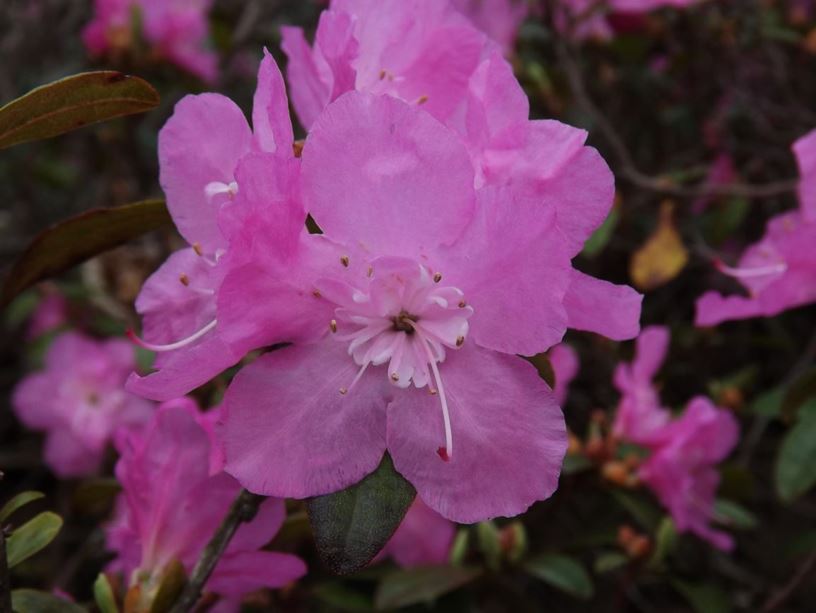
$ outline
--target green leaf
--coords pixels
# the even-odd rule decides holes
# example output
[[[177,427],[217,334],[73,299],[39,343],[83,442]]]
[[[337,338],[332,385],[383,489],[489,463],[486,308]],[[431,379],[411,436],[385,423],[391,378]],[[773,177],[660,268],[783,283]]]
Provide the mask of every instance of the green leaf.
[[[15,613],[88,613],[85,609],[74,603],[56,596],[50,593],[29,589],[18,589],[12,591],[11,595],[12,599],[12,607]]]
[[[660,565],[673,550],[677,541],[677,531],[674,523],[670,517],[663,517],[657,529],[655,536],[655,544],[654,551],[649,561],[650,567],[656,567]]]
[[[650,532],[654,531],[657,527],[662,517],[661,511],[643,497],[623,491],[619,489],[612,489],[610,492],[615,500],[628,512],[632,515],[639,524],[645,529]]]
[[[146,112],[159,105],[159,95],[151,85],[142,79],[115,71],[101,71],[77,74],[39,87],[0,108],[0,149],[27,142],[53,137],[88,125],[122,116]]]
[[[785,387],[777,387],[763,393],[754,399],[750,406],[750,410],[757,415],[769,418],[778,418],[781,414],[781,408],[783,400],[785,396]]]
[[[733,501],[722,499],[717,499],[714,504],[714,516],[718,522],[722,523],[731,528],[736,529],[751,530],[756,528],[758,524],[758,520],[756,516],[742,506]]]
[[[611,572],[628,564],[629,560],[624,554],[617,552],[606,552],[599,554],[594,563],[594,573],[601,574]]]
[[[796,417],[799,411],[813,411],[816,404],[816,368],[812,368],[796,379],[786,391],[781,406],[781,411],[782,417],[789,421],[793,421]]]
[[[45,230],[36,237],[14,264],[4,283],[0,297],[0,306],[5,307],[19,293],[37,282],[60,273],[90,258],[120,245],[145,233],[173,223],[163,200],[147,200],[113,208],[91,210],[62,222]]]
[[[7,557],[9,569],[13,567],[40,551],[54,539],[62,527],[63,521],[59,516],[52,512],[43,512],[35,517],[12,532],[7,541]]]
[[[469,548],[470,532],[467,527],[458,529],[450,551],[449,560],[451,564],[459,566],[462,565]]]
[[[455,590],[471,582],[482,574],[481,569],[475,568],[451,566],[426,566],[396,571],[388,576],[379,584],[375,597],[375,605],[378,610],[384,610],[402,607],[420,603],[430,603],[442,596]]]
[[[607,217],[604,221],[587,240],[581,253],[586,257],[593,258],[599,254],[606,246],[614,233],[614,231],[618,224],[620,219],[620,214],[617,208],[613,208]]]
[[[119,609],[115,598],[113,589],[106,574],[100,573],[94,583],[93,588],[95,602],[101,613],[119,613]]]
[[[344,583],[340,582],[328,582],[316,586],[313,591],[314,595],[333,610],[360,612],[374,611],[374,605],[370,596],[359,591],[353,589]]]
[[[593,466],[592,462],[583,454],[568,454],[565,455],[562,467],[562,474],[568,475],[586,471],[592,468]]]
[[[544,554],[531,559],[524,564],[524,568],[527,573],[574,597],[584,600],[592,599],[594,588],[591,579],[582,565],[574,559],[567,556],[555,554]]]
[[[399,525],[416,494],[415,489],[394,468],[390,457],[386,454],[378,468],[357,484],[339,492],[312,498],[307,501],[307,508],[318,551],[322,559],[333,572],[340,574],[352,573],[369,563],[383,547]]]
[[[689,603],[696,613],[729,613],[731,609],[730,599],[727,593],[718,587],[712,584],[694,583],[678,580],[673,580],[672,585],[686,600]]]
[[[25,491],[15,496],[0,509],[0,524],[5,523],[17,510],[33,501],[43,498],[45,494],[35,491]]]
[[[816,412],[809,411],[802,413],[800,420],[787,434],[781,446],[776,463],[775,472],[777,493],[782,501],[790,503],[809,490],[816,482]]]

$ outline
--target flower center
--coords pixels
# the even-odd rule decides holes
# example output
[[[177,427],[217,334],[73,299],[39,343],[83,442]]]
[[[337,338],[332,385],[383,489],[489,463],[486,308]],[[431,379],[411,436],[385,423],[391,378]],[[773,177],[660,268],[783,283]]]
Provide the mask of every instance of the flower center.
[[[444,361],[448,349],[455,350],[462,346],[468,333],[468,320],[474,310],[466,304],[463,292],[456,287],[441,285],[442,276],[415,261],[401,258],[381,258],[374,261],[367,276],[362,279],[362,289],[342,281],[323,279],[318,284],[319,293],[337,305],[330,328],[340,342],[348,342],[348,353],[360,368],[350,386],[339,389],[341,394],[349,394],[370,365],[387,364],[388,380],[397,387],[406,388],[412,384],[417,388],[428,387],[430,394],[439,396],[445,427],[445,447],[440,447],[439,454],[446,461],[452,454],[449,411],[438,364]],[[340,260],[345,268],[349,259],[345,258]]]

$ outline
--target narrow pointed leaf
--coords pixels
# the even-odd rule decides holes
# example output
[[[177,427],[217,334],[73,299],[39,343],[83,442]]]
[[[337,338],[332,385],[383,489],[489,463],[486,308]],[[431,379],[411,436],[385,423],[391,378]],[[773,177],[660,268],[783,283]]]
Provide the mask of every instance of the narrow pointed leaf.
[[[119,609],[115,599],[114,591],[108,578],[105,573],[100,573],[93,585],[94,598],[95,602],[101,613],[119,613]]]
[[[63,521],[59,516],[52,512],[43,512],[12,532],[7,541],[7,557],[9,569],[13,567],[45,548],[56,536],[62,527]]]
[[[87,613],[84,608],[72,602],[49,593],[31,589],[18,589],[12,591],[12,606],[15,613]]]
[[[791,503],[810,489],[816,484],[816,411],[804,411],[798,422],[787,434],[780,448],[775,467],[776,489],[781,500],[786,503]]]
[[[25,491],[15,496],[0,509],[0,524],[5,523],[16,511],[29,503],[44,497],[43,493],[35,491]]]
[[[340,492],[312,498],[307,501],[307,508],[317,547],[322,559],[333,572],[340,574],[352,573],[369,563],[383,547],[399,525],[415,496],[415,489],[394,468],[390,457],[386,454],[379,467],[359,483]]]
[[[532,559],[525,563],[524,568],[527,573],[574,597],[584,600],[590,599],[594,593],[594,589],[591,579],[582,565],[574,559],[567,556],[554,554],[545,554]]]
[[[26,142],[53,137],[91,124],[122,116],[146,112],[157,106],[159,102],[159,95],[151,85],[142,79],[115,71],[99,71],[77,74],[39,87],[0,108],[0,149]]]
[[[399,570],[386,576],[378,588],[375,597],[375,605],[378,610],[389,610],[421,603],[431,603],[440,597],[457,589],[471,582],[482,574],[482,569],[442,565],[444,566],[430,566]]]
[[[163,200],[147,200],[113,208],[91,210],[50,227],[37,236],[14,264],[6,279],[0,294],[0,306],[5,307],[18,294],[35,283],[63,272],[99,254],[125,243],[146,233],[164,226],[169,226],[172,222]]]

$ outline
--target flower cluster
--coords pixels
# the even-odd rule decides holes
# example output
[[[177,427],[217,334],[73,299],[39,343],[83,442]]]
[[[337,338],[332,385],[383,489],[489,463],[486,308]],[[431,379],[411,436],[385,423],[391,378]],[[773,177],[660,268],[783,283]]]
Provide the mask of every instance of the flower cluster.
[[[713,504],[720,477],[715,466],[729,455],[737,443],[739,430],[736,420],[729,411],[716,407],[705,397],[694,397],[679,417],[673,417],[670,411],[661,405],[659,394],[651,382],[665,359],[669,342],[668,329],[661,327],[648,327],[638,336],[636,355],[631,364],[620,364],[615,372],[614,383],[622,395],[613,426],[613,434],[620,440],[647,448],[649,454],[638,470],[637,475],[654,493],[671,514],[679,531],[689,531],[707,540],[716,547],[727,550],[734,546],[730,535],[712,529],[709,524],[714,515]]]
[[[217,56],[208,46],[208,26],[207,16],[213,0],[94,0],[95,17],[88,23],[83,32],[83,40],[89,52],[94,55],[131,50],[137,43],[136,37],[143,37],[154,55],[167,60],[208,82],[214,81],[217,75]]]
[[[238,107],[222,96],[208,94],[182,99],[160,136],[161,181],[177,226],[192,247],[177,253],[147,282],[136,306],[144,318],[144,346],[160,352],[156,373],[130,380],[129,390],[160,400],[176,397],[203,383],[256,349],[287,343],[240,370],[223,399],[226,470],[253,492],[302,499],[351,486],[376,468],[386,450],[429,507],[454,521],[471,522],[499,515],[515,515],[554,492],[566,441],[563,418],[552,394],[533,368],[513,354],[534,355],[559,342],[567,327],[595,331],[619,340],[637,335],[641,296],[629,288],[598,280],[572,269],[571,260],[610,210],[613,193],[612,175],[596,151],[584,145],[586,133],[555,121],[529,121],[527,101],[500,49],[449,4],[427,0],[371,2],[336,0],[321,17],[313,49],[298,29],[283,30],[293,104],[310,135],[295,148],[283,79],[270,54],[261,63],[250,129]],[[322,232],[311,235],[304,226],[307,212]]]

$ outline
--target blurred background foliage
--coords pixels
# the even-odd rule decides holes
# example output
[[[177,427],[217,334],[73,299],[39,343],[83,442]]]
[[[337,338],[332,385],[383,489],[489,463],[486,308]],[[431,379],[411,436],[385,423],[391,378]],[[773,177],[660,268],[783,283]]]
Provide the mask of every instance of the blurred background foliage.
[[[692,327],[694,299],[707,289],[734,290],[733,282],[714,271],[712,258],[732,259],[762,234],[766,219],[797,204],[790,183],[797,175],[789,144],[816,126],[816,24],[795,0],[712,0],[691,11],[658,11],[632,23],[621,23],[613,40],[573,42],[552,30],[544,16],[533,16],[522,26],[513,63],[530,99],[533,118],[554,118],[586,128],[614,171],[618,182],[617,204],[608,221],[588,243],[577,267],[603,279],[633,284],[646,293],[642,323],[672,326],[671,354],[659,376],[665,403],[676,408],[698,393],[736,411],[742,426],[742,442],[722,470],[720,519],[733,529],[739,546],[731,555],[719,552],[690,536],[678,536],[656,502],[645,492],[621,487],[601,477],[584,455],[570,456],[557,494],[519,518],[460,528],[449,568],[406,572],[382,563],[348,577],[333,577],[317,559],[303,508],[296,502],[274,548],[296,551],[309,562],[310,574],[296,585],[276,593],[259,593],[250,606],[254,610],[364,611],[409,605],[415,610],[462,611],[811,611],[816,593],[816,498],[810,488],[816,478],[816,325],[816,305],[794,310],[777,317],[728,323],[709,330]],[[99,335],[118,334],[136,323],[131,306],[144,278],[181,242],[170,232],[158,232],[87,263],[61,279],[22,295],[6,313],[0,344],[0,466],[4,474],[0,503],[21,491],[38,490],[47,494],[16,512],[15,527],[49,509],[62,516],[65,524],[46,554],[24,560],[12,570],[15,585],[62,590],[85,602],[93,600],[92,585],[106,558],[101,528],[117,488],[113,480],[58,481],[40,464],[40,437],[20,428],[8,409],[9,390],[25,371],[39,363],[48,338],[27,344],[24,321],[44,294],[59,290],[69,298],[73,323]],[[15,147],[0,154],[0,259],[5,269],[41,228],[92,207],[110,206],[159,196],[156,134],[182,95],[203,90],[201,83],[138,52],[103,64],[140,75],[157,87],[163,100],[157,111],[84,129],[60,138]],[[0,8],[0,102],[6,102],[43,83],[93,67],[78,36],[92,9],[86,0],[2,0]],[[313,30],[321,5],[307,0],[217,0],[210,20],[213,37],[222,59],[218,89],[248,110],[263,45],[281,61],[279,26],[292,23]],[[618,399],[610,381],[615,364],[631,357],[632,346],[572,332],[566,339],[579,351],[582,366],[564,408],[569,429],[584,441]],[[714,163],[723,157],[732,161],[735,189],[714,196],[705,188]],[[200,393],[205,401],[217,400],[224,377]]]

